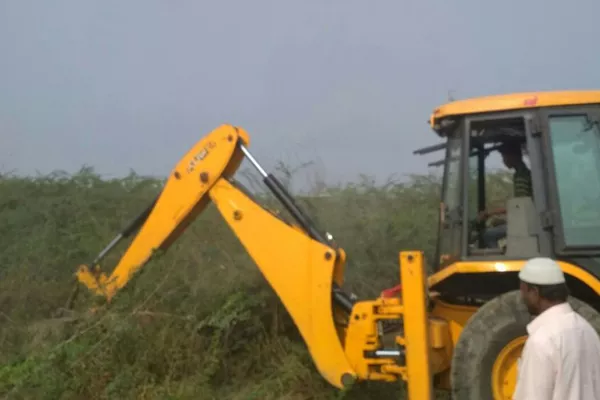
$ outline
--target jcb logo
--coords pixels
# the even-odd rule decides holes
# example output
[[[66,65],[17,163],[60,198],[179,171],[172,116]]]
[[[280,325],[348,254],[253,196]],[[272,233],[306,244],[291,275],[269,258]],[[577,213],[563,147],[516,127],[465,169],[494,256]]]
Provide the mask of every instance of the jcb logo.
[[[212,149],[216,148],[216,143],[211,141],[191,159],[188,165],[187,169],[187,173],[189,173],[193,172],[196,166],[199,162],[204,160],[208,155]]]

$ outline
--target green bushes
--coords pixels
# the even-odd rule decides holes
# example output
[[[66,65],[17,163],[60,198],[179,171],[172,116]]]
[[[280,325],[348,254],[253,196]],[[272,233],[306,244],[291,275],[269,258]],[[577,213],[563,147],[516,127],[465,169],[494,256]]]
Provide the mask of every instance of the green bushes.
[[[161,182],[133,175],[121,180],[102,180],[89,169],[72,176],[59,174],[33,178],[0,177],[0,333],[0,396],[11,399],[129,399],[315,399],[401,397],[402,385],[368,384],[346,395],[330,387],[317,373],[291,321],[241,245],[213,207],[209,207],[170,250],[153,261],[122,291],[108,310],[97,315],[60,313],[73,287],[73,273],[78,264],[90,261],[130,219],[143,209],[159,190]],[[363,296],[377,296],[382,289],[396,285],[398,278],[397,254],[400,249],[422,249],[433,255],[437,220],[439,181],[434,176],[415,176],[407,183],[376,186],[367,181],[330,190],[330,196],[299,200],[348,252],[347,287]],[[110,270],[127,245],[123,243],[102,263]],[[89,310],[91,297],[83,290],[77,311]]]

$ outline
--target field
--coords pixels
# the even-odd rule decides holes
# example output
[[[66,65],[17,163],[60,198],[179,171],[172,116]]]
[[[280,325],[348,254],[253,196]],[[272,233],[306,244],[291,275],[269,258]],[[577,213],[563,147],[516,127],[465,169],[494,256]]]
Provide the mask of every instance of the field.
[[[90,261],[160,190],[160,181],[133,175],[121,180],[104,180],[87,168],[74,175],[55,174],[31,178],[0,177],[0,348],[0,397],[10,399],[331,399],[404,398],[402,385],[366,384],[345,394],[331,387],[318,375],[293,325],[273,293],[236,238],[211,206],[170,250],[152,262],[121,292],[110,308],[93,315],[83,313],[95,301],[83,289],[74,313],[62,309],[73,287],[73,272],[79,264]],[[398,284],[397,254],[400,249],[423,249],[428,256],[434,253],[440,185],[437,176],[413,176],[405,182],[376,186],[366,178],[354,184],[328,189],[329,196],[299,200],[322,227],[326,227],[348,253],[347,287],[364,297],[378,295],[381,290]],[[490,176],[493,197],[498,197],[507,187],[501,175]],[[125,247],[124,242],[102,264],[110,271]]]

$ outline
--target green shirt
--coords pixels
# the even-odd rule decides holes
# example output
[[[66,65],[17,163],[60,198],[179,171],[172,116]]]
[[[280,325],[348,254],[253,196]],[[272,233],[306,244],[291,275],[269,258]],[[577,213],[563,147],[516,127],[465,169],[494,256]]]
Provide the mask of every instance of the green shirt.
[[[516,168],[513,177],[513,185],[514,197],[532,197],[532,192],[531,175],[530,171],[525,164],[522,164]]]

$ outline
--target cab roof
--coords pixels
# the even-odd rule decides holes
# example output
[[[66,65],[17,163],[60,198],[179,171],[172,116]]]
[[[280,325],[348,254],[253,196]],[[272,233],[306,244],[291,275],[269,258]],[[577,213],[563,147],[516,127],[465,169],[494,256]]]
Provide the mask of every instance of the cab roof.
[[[581,104],[600,103],[600,90],[573,90],[571,91],[551,91],[527,92],[497,95],[473,98],[455,101],[445,104],[435,109],[432,113],[429,121],[431,128],[437,131],[439,130],[439,121],[445,117],[488,112],[513,110],[517,109]]]

